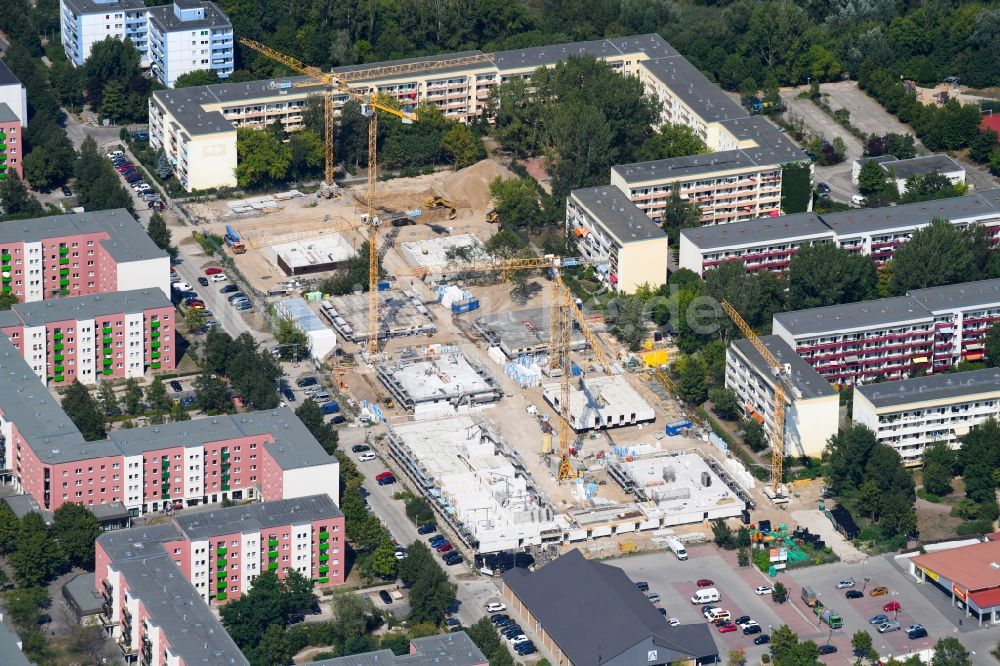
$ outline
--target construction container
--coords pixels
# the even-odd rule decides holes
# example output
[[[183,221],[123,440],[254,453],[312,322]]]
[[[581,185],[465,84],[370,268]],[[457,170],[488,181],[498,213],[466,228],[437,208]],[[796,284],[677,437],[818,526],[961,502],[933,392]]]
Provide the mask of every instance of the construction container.
[[[466,313],[477,309],[481,306],[478,298],[468,298],[463,300],[452,303],[451,306],[452,314],[455,315]]]
[[[573,377],[577,377],[581,376],[582,372],[581,368],[574,363],[571,363],[571,369],[572,375]]]
[[[543,433],[541,443],[541,454],[548,454],[552,453],[553,447],[553,436],[550,430],[550,432]]]
[[[685,430],[692,427],[692,422],[686,418],[681,418],[667,423],[665,427],[665,433],[670,436],[676,436],[681,434]]]
[[[641,355],[643,362],[647,367],[654,368],[658,368],[664,366],[668,361],[668,354],[666,350],[662,349],[648,352]]]
[[[377,291],[381,292],[385,291],[389,291],[391,288],[391,283],[388,281],[380,281],[377,285]]]

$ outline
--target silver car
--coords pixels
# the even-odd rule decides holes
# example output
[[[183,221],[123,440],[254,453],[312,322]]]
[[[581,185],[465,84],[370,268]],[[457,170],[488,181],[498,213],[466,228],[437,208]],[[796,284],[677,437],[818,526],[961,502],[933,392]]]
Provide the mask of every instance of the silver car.
[[[888,621],[878,626],[878,632],[882,634],[901,630],[901,626],[899,622],[895,621]]]
[[[836,589],[840,589],[853,588],[856,584],[853,578],[841,580],[836,584]]]

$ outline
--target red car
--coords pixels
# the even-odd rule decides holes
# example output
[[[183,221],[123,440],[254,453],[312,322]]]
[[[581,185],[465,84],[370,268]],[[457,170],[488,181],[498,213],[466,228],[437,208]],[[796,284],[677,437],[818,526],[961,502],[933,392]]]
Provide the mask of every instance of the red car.
[[[886,612],[895,612],[901,610],[901,604],[897,601],[891,601],[883,605],[882,610]]]
[[[387,470],[381,473],[375,477],[377,481],[393,476],[392,472]]]
[[[718,629],[720,633],[729,633],[737,631],[737,626],[731,622],[727,622],[719,626]]]
[[[120,173],[127,171],[133,171],[136,169],[132,163],[127,163],[115,168]]]
[[[204,303],[200,301],[195,301],[190,303],[188,307],[192,309],[199,310],[203,310],[207,308]]]
[[[437,552],[443,554],[449,552],[453,550],[453,546],[449,542],[445,542],[436,548]]]
[[[223,269],[220,267],[209,267],[204,270],[204,275],[214,275],[222,273]]]
[[[708,587],[712,587],[715,583],[709,579],[699,579],[697,582],[697,587],[701,588]]]

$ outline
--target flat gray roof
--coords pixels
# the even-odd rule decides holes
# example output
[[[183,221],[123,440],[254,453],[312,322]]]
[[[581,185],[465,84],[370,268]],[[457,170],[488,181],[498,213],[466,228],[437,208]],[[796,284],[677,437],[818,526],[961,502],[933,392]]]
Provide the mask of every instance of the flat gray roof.
[[[259,532],[280,525],[286,525],[333,519],[344,515],[328,495],[313,495],[304,497],[272,501],[243,505],[221,509],[178,515],[173,519],[183,533],[191,539],[205,539],[223,534]]]
[[[192,585],[173,561],[167,554],[163,553],[152,557],[115,562],[112,566],[122,574],[127,582],[131,596],[139,599],[151,615],[150,623],[161,628],[169,638],[171,653],[181,658],[186,665],[203,664],[211,666],[232,665],[249,666],[249,662]]]
[[[231,23],[227,15],[223,12],[212,2],[184,2],[178,3],[184,8],[190,9],[202,5],[204,9],[205,19],[183,21],[177,18],[172,4],[148,7],[149,18],[156,23],[161,32],[167,32],[183,30],[231,28]]]
[[[135,313],[154,308],[172,307],[171,302],[160,289],[143,289],[119,292],[113,292],[74,297],[51,299],[27,303],[16,303],[11,309],[25,325],[39,326],[52,322],[92,318],[122,313]]]
[[[869,328],[902,325],[912,322],[932,319],[931,313],[916,299],[910,295],[896,297],[774,314],[774,322],[779,323],[794,336],[804,336],[835,331],[860,331]]]
[[[883,170],[894,173],[897,178],[906,179],[915,176],[933,173],[941,174],[965,170],[948,155],[940,154],[935,154],[915,158],[882,163]]]
[[[988,368],[985,369],[955,373],[941,373],[927,376],[867,385],[856,386],[855,390],[859,392],[877,408],[900,406],[915,402],[934,401],[957,399],[980,393],[1000,391],[1000,369]]]
[[[19,646],[20,638],[13,629],[7,627],[4,623],[0,622],[0,666],[34,666],[34,663],[29,661]]]
[[[935,218],[942,218],[950,221],[1000,215],[1000,210],[985,197],[977,194],[895,206],[862,209],[822,215],[823,222],[841,236],[858,234],[873,234],[898,228],[912,228],[930,223]]]
[[[20,495],[15,495],[3,498],[3,502],[5,502],[18,519],[20,519],[32,512],[38,513],[46,523],[51,523],[53,515],[51,511],[43,510],[34,498],[29,494],[24,494]]]
[[[701,174],[727,170],[748,169],[756,167],[757,163],[743,150],[730,150],[689,156],[612,166],[612,171],[618,174],[628,185],[638,185],[643,182],[669,179],[687,179]]]
[[[781,338],[775,335],[770,335],[759,338],[766,348],[780,362],[791,367],[790,380],[793,386],[799,390],[803,399],[811,399],[836,395],[836,391],[830,383],[802,358]],[[770,377],[771,373],[769,366],[751,342],[745,339],[737,339],[732,342],[733,346],[751,363],[760,374]]]
[[[104,13],[120,11],[139,10],[145,10],[146,6],[142,0],[110,0],[99,2],[92,0],[65,0],[65,4],[77,15],[96,13]]]
[[[98,504],[86,507],[89,510],[102,522],[115,519],[127,518],[130,515],[128,509],[120,502],[117,501],[104,504]]]
[[[152,557],[165,552],[162,543],[179,539],[183,536],[174,523],[166,523],[105,532],[98,536],[97,542],[101,545],[111,562],[117,562],[137,558],[142,559]]]
[[[803,149],[798,146],[783,132],[767,118],[758,115],[737,118],[724,121],[720,124],[741,141],[752,141],[756,143],[756,147],[744,147],[743,150],[749,158],[760,164],[784,163],[798,161],[808,161],[808,157]]]
[[[108,234],[109,240],[99,241],[116,261],[124,261],[168,257],[166,253],[155,245],[139,222],[124,208],[101,211],[67,214],[7,222],[0,226],[0,245],[18,242],[36,242],[66,236],[104,232]]]
[[[741,222],[681,229],[680,234],[704,251],[737,247],[749,244],[763,244],[803,238],[812,239],[833,238],[834,234],[813,211],[776,217],[768,217]]]
[[[96,590],[95,581],[95,573],[87,572],[76,576],[63,586],[63,594],[71,598],[82,615],[90,615],[99,613],[102,609],[103,600]]]
[[[464,631],[439,635],[411,639],[410,644],[415,651],[409,654],[397,656],[390,650],[385,650],[310,662],[319,666],[476,666],[487,663],[488,659],[481,652]]]
[[[558,62],[566,60],[572,56],[589,55],[599,58],[616,57],[623,53],[609,40],[602,39],[593,41],[575,42],[504,51],[496,53],[495,64],[502,75],[506,71],[528,68],[535,69],[540,67],[553,65]]]
[[[993,279],[914,290],[907,293],[933,313],[937,314],[957,309],[966,309],[1000,303],[1000,279]]]
[[[614,237],[623,243],[664,238],[665,232],[639,209],[619,188],[612,186],[601,186],[575,190],[570,194],[596,216]]]
[[[711,81],[699,70],[686,59],[679,55],[670,57],[647,60],[642,65],[654,76],[662,82],[689,107],[695,111],[708,123],[749,116],[748,112],[723,92],[719,86]]]

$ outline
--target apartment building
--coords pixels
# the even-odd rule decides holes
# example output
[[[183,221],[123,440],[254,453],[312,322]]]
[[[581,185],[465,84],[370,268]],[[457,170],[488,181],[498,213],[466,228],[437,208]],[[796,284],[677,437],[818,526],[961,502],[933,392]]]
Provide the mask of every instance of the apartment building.
[[[865,425],[874,432],[879,442],[892,446],[907,465],[920,465],[925,447],[936,442],[944,442],[954,449],[959,447],[959,438],[968,433],[970,429],[988,419],[1000,417],[1000,370],[988,368],[969,372],[940,374],[856,387],[854,391],[852,417],[855,422]]]
[[[839,395],[827,380],[808,364],[780,337],[772,335],[760,338],[765,347],[785,368],[785,380],[782,387],[785,392],[784,455],[820,457],[829,438],[837,433],[839,425]],[[725,385],[736,393],[746,418],[755,420],[762,425],[769,439],[774,431],[775,376],[756,348],[747,339],[737,339],[728,346],[726,357]]]
[[[22,126],[26,126],[28,122],[26,89],[4,62],[0,61],[0,104],[6,104],[19,121]]]
[[[773,332],[795,348],[805,361],[833,383],[849,385],[908,378],[918,369],[929,374],[946,371],[963,360],[974,361],[983,359],[985,336],[993,324],[1000,319],[1000,280],[987,280],[911,291],[906,296],[777,314],[773,318]]]
[[[0,336],[0,374],[6,379],[0,390],[0,456],[16,490],[32,495],[43,509],[53,511],[68,501],[90,507],[119,502],[133,515],[229,500],[275,500],[327,493],[335,502],[339,496],[339,463],[327,454],[301,421],[287,408],[205,418],[112,432],[106,439],[87,442],[18,351],[4,336]]]
[[[233,30],[229,19],[214,3],[203,0],[175,0],[171,4],[148,7],[140,0],[60,0],[60,20],[62,45],[68,58],[75,66],[82,66],[88,57],[94,44],[109,37],[130,40],[140,53],[140,66],[150,69],[152,76],[169,88],[181,74],[199,70],[213,70],[223,79],[233,72],[234,56]]]
[[[158,289],[169,298],[169,255],[155,245],[138,222],[124,209],[69,214],[8,222],[0,226],[0,282],[3,294],[13,294],[22,302],[34,302],[52,298],[142,289]]]
[[[95,384],[98,380],[141,377],[147,372],[173,370],[175,366],[174,309],[169,299],[159,289],[144,289],[16,304],[8,311],[0,311],[0,330],[22,355],[37,377],[46,383],[67,384],[77,380],[84,384]]]
[[[493,62],[461,62],[462,58],[483,55],[479,51],[335,68],[353,90],[387,95],[406,105],[432,103],[449,116],[464,121],[484,114],[491,88],[513,78],[527,78],[539,67],[552,67],[574,55],[591,55],[604,61],[623,75],[639,77],[648,92],[664,102],[663,122],[682,122],[693,127],[712,150],[719,151],[713,165],[711,156],[664,161],[655,167],[649,184],[637,176],[634,188],[611,181],[628,194],[647,215],[654,218],[662,212],[664,197],[656,192],[682,181],[687,196],[699,196],[705,221],[722,222],[768,215],[780,209],[780,164],[807,161],[805,154],[764,118],[753,117],[731,100],[657,34],[502,51],[494,54]],[[177,176],[187,190],[233,185],[236,160],[234,126],[259,125],[278,119],[290,130],[301,126],[301,111],[307,97],[321,89],[295,86],[306,81],[305,76],[229,86],[225,84],[154,93],[150,101],[151,141],[175,160]],[[367,74],[371,67],[402,65],[441,58],[459,60],[454,66],[441,70],[414,72]],[[212,166],[180,161],[185,151],[212,158]]]
[[[447,664],[451,666],[488,666],[489,661],[464,631],[411,639],[408,654],[396,655],[390,650],[386,649],[351,656],[323,659],[312,662],[317,666],[368,666],[376,664],[387,666],[428,666],[432,664]]]
[[[321,588],[343,584],[346,570],[346,540],[343,514],[327,494],[260,502],[175,516],[152,536],[142,527],[107,533],[98,539],[95,549],[96,572],[100,578],[140,541],[151,551],[159,550],[168,555],[205,604],[222,604],[246,594],[261,573],[270,571],[283,579],[294,570]]]
[[[667,282],[668,240],[662,228],[651,220],[619,189],[609,186],[573,190],[568,198],[566,209],[566,232],[574,237],[580,256],[594,262],[594,275],[604,285],[614,290],[627,293],[634,292],[640,285],[647,284],[655,288]]]
[[[23,164],[24,146],[21,120],[8,104],[0,101],[0,182],[5,181],[10,173],[16,174],[19,179],[23,179]]]
[[[884,155],[872,158],[863,158],[856,160],[852,163],[852,182],[857,185],[861,169],[866,162],[873,160],[894,183],[900,195],[905,194],[907,190],[906,180],[915,177],[936,174],[948,178],[952,185],[964,184],[966,180],[966,170],[949,156],[944,154],[934,154],[901,160],[891,155]]]
[[[744,261],[749,271],[764,270],[780,271],[785,269],[790,259],[802,245],[821,242],[832,242],[853,253],[872,257],[877,265],[881,266],[894,256],[895,250],[910,238],[915,231],[928,225],[935,219],[943,219],[962,230],[978,224],[987,231],[991,244],[996,245],[1000,238],[1000,188],[960,197],[881,208],[855,210],[818,216],[811,214],[780,216],[764,220],[736,223],[717,228],[707,226],[681,230],[679,249],[679,265],[701,274],[725,261]]]

